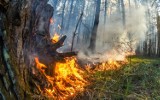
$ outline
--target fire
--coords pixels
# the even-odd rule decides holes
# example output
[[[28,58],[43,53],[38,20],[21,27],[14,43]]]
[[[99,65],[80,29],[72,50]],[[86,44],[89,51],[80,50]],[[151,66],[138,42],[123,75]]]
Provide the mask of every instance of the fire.
[[[53,73],[53,77],[49,76],[46,74],[45,74],[45,70],[47,67],[43,64],[39,62],[38,58],[35,58],[36,65],[37,69],[38,69],[44,74],[48,80],[53,86],[52,88],[46,88],[44,89],[46,93],[50,96],[58,98],[59,100],[63,100],[68,98],[74,95],[78,92],[84,91],[84,87],[86,86],[87,82],[84,78],[84,71],[78,66],[77,61],[75,57],[70,57],[72,58],[65,58],[65,63],[56,62],[55,66],[53,66],[54,68]]]
[[[134,55],[134,53],[127,52],[123,52],[119,53],[115,50],[112,50],[112,51],[104,53],[101,57],[103,59],[100,59],[96,60],[98,59],[93,59],[94,63],[93,61],[93,64],[89,64],[85,66],[86,70],[89,72],[103,71],[110,70],[117,70],[121,68],[122,66],[123,65],[128,63],[127,56]],[[100,57],[99,55],[98,57]],[[89,60],[90,62],[90,59]]]
[[[50,22],[51,25],[52,23],[53,25],[54,21],[51,17]]]
[[[56,33],[55,33],[52,39],[53,44],[54,43],[57,43],[60,37],[60,35],[59,35]]]
[[[84,76],[87,76],[84,74],[86,74],[84,70],[82,70],[77,61],[76,57],[65,58],[65,62],[54,62],[56,63],[52,65],[53,68],[52,75],[50,76],[46,74],[46,69],[49,67],[42,63],[41,63],[37,57],[35,59],[36,66],[39,71],[45,76],[47,80],[47,81],[52,85],[48,87],[43,87],[43,90],[42,90],[46,95],[50,97],[55,98],[58,100],[65,100],[70,98],[76,95],[77,93],[82,92],[84,91],[89,82],[87,82]],[[120,69],[122,65],[127,63],[126,59],[123,59],[127,57],[125,56],[123,57],[122,55],[118,56],[115,52],[111,53],[111,51],[108,55],[108,57],[109,57],[107,61],[99,63],[88,64],[84,65],[87,71],[92,74],[92,72],[101,71],[111,70],[115,70]],[[130,53],[127,53],[123,55],[130,55]],[[116,54],[118,58],[115,59],[116,55],[115,57]],[[93,66],[95,67],[93,70]]]
[[[128,63],[127,56],[130,56],[135,54],[133,53],[128,52],[120,54],[119,54],[113,50],[112,52],[107,53],[108,59],[107,61],[100,64],[98,66],[96,70],[100,71],[109,70],[116,70],[121,68],[122,66],[123,65],[127,63]]]
[[[66,58],[66,63],[56,63],[54,75],[55,75],[55,80],[58,80],[55,83],[63,93],[61,92],[62,94],[66,93],[67,95],[64,96],[67,97],[67,96],[75,94],[78,91],[76,90],[81,91],[85,90],[84,89],[84,85],[85,87],[86,82],[83,77],[84,72],[77,67],[79,67],[77,63],[76,62],[76,58],[72,57],[74,58]]]
[[[94,65],[96,66],[94,70],[95,71],[101,71],[112,70],[116,70],[120,68],[121,66],[120,62],[119,64],[120,61],[112,60],[114,59],[109,59],[108,61],[98,64]],[[86,67],[88,72],[89,71],[91,70],[87,68],[91,67],[92,66],[88,66]]]
[[[35,60],[37,69],[41,70],[43,73],[45,71],[44,68],[48,68],[44,65],[45,64],[39,63],[39,60],[36,56]]]
[[[106,68],[103,70],[112,70],[119,69],[121,65],[118,63],[119,62],[112,59],[109,59],[107,63],[108,64],[102,64],[102,66]],[[109,67],[105,67],[107,65]]]

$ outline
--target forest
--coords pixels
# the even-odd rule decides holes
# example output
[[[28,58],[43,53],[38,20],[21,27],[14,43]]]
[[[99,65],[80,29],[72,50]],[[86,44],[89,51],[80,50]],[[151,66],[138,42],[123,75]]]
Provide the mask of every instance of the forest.
[[[160,21],[160,0],[0,0],[0,100],[79,100],[160,100]]]

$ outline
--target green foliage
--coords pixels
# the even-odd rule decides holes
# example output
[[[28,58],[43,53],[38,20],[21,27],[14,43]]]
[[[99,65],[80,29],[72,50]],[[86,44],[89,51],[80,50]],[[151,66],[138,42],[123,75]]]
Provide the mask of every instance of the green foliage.
[[[148,100],[153,99],[157,100],[160,99],[160,59],[158,58],[152,58],[136,57],[132,57],[130,64],[125,65],[121,67],[121,69],[113,71],[107,71],[97,72],[93,75],[91,76],[93,80],[92,85],[87,89],[92,90],[94,90],[88,93],[88,98],[92,99],[93,100],[106,100],[110,99],[115,100]]]

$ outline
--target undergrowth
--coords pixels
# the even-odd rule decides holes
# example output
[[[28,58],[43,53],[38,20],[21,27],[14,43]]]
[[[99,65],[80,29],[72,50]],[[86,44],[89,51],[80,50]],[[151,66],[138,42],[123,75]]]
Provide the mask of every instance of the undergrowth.
[[[120,69],[116,70],[104,71],[100,71],[95,73],[90,76],[91,84],[92,85],[88,86],[85,92],[86,93],[81,94],[81,100],[160,100],[160,59],[158,58],[153,58],[135,57],[131,57],[131,62],[130,62],[127,64],[122,66]]]

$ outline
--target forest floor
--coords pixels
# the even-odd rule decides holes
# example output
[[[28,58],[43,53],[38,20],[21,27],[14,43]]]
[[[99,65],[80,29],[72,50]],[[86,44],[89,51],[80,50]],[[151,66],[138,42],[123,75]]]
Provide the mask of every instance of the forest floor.
[[[122,66],[121,68],[117,70],[103,71],[96,72],[92,75],[90,77],[91,81],[92,79],[91,85],[87,87],[86,92],[82,95],[85,95],[83,100],[160,100],[160,58],[151,58],[141,57],[137,57],[133,56],[135,57],[131,57],[131,62]]]

